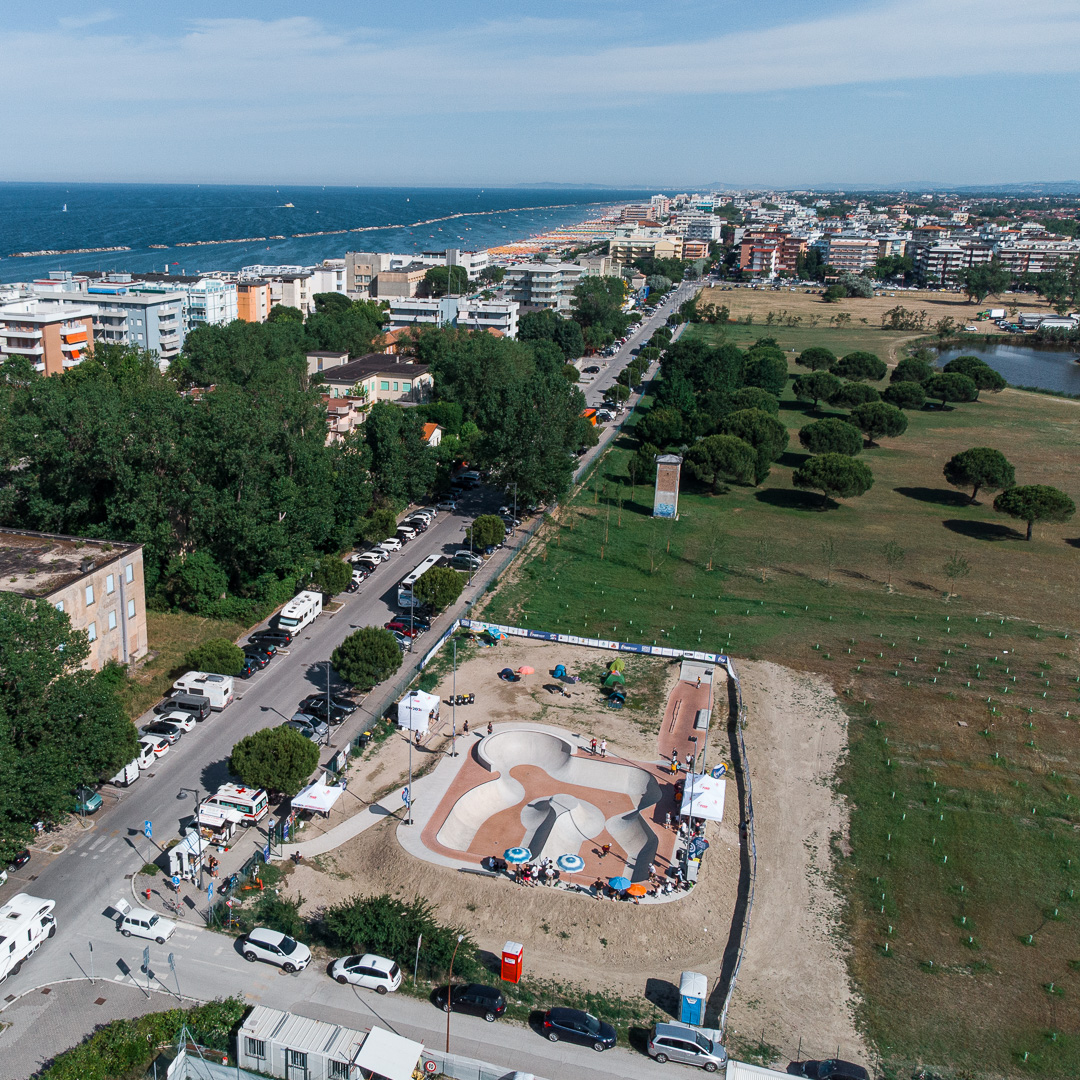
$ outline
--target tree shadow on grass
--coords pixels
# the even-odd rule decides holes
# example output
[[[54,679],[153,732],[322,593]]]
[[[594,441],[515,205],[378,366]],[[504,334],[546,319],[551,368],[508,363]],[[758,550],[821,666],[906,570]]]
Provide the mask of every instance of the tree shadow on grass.
[[[1065,543],[1075,548],[1080,548],[1080,538],[1066,538]]]
[[[950,489],[936,489],[924,487],[897,487],[893,489],[899,494],[919,501],[952,507],[971,506],[969,496],[963,492]]]
[[[838,508],[839,504],[833,500],[827,498],[823,501],[822,496],[816,493],[806,492],[796,489],[775,488],[763,490],[755,493],[755,499],[764,504],[780,508],[790,509],[820,511],[824,509]]]
[[[803,453],[796,451],[785,451],[777,460],[777,464],[794,469],[801,467],[811,456],[809,453]]]
[[[948,519],[943,521],[943,525],[951,531],[972,539],[988,541],[1015,540],[1025,540],[1024,534],[1014,528],[1000,523],[958,519]]]

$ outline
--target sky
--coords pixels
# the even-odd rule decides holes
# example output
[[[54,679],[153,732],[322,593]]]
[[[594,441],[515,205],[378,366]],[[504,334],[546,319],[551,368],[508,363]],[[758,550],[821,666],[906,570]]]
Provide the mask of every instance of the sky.
[[[1076,101],[1080,101],[1080,0],[650,0],[547,0],[546,4],[480,0],[310,0],[304,5],[267,0],[185,0],[184,4],[42,0],[33,4],[5,4],[0,33],[0,100],[5,101],[0,180],[481,186],[557,183],[687,189],[713,183],[783,187],[995,183],[1080,180]]]

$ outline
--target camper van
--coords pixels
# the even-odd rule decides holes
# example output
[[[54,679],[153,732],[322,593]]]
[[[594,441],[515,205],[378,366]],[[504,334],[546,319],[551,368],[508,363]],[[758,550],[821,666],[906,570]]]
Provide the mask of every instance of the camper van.
[[[234,679],[230,676],[194,671],[189,671],[173,684],[174,691],[181,693],[202,695],[209,698],[212,710],[221,711],[233,700]]]
[[[21,893],[12,897],[0,910],[0,981],[19,972],[25,959],[37,951],[42,942],[56,933],[56,923],[52,911],[55,905],[54,901]]]
[[[314,622],[315,618],[322,612],[323,601],[321,592],[305,591],[298,594],[282,609],[277,618],[277,626],[290,631],[295,638],[299,631]]]
[[[212,796],[203,802],[203,806],[216,806],[236,811],[242,815],[242,822],[246,827],[256,823],[268,813],[268,796],[263,788],[246,787],[230,783],[223,786]]]

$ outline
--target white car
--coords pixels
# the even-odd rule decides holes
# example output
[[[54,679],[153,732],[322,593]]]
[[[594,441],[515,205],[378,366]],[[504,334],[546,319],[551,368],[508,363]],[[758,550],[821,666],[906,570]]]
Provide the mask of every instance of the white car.
[[[260,959],[276,964],[289,973],[302,970],[311,962],[311,953],[307,946],[284,934],[267,928],[255,928],[246,936],[242,949],[244,957],[250,962]]]
[[[387,552],[396,552],[402,550],[402,541],[397,536],[389,537],[376,546]]]
[[[398,964],[392,960],[373,954],[347,956],[336,960],[331,967],[331,976],[341,984],[350,984],[364,988],[373,989],[380,994],[396,991],[400,986],[402,977]]]
[[[170,742],[168,738],[164,736],[152,735],[145,735],[139,740],[140,754],[140,767],[143,749],[148,749],[153,756],[151,760],[162,757],[169,752],[170,746]]]
[[[125,937],[136,936],[151,939],[163,945],[176,929],[176,923],[148,909],[138,907],[133,909],[126,900],[122,899],[111,905],[118,914],[117,927]]]
[[[439,511],[456,512],[457,508],[456,500],[448,499],[437,504],[437,508]]]
[[[185,711],[176,710],[158,716],[159,721],[167,722],[173,724],[181,729],[185,733],[192,731],[196,725],[195,717],[190,713]]]

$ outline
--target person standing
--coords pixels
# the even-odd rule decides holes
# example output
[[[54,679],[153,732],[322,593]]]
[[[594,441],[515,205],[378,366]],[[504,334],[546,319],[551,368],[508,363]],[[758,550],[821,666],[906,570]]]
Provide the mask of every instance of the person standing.
[[[693,771],[694,759],[694,754],[689,752],[686,755],[686,771],[689,773]]]
[[[605,857],[610,853],[611,849],[611,843],[605,843],[601,848],[601,858]]]
[[[600,755],[602,758],[606,757],[607,746],[606,739],[607,738],[603,738],[600,743]]]
[[[466,736],[469,732],[469,723],[466,717],[463,722],[463,726],[462,733]]]
[[[590,743],[590,749],[591,752],[594,757],[597,753],[597,749],[598,743],[596,737],[592,737]]]
[[[679,769],[678,753],[673,749],[671,758],[670,769],[672,775],[678,774]]]
[[[487,725],[487,734],[490,735],[493,733],[493,725],[490,720]]]

